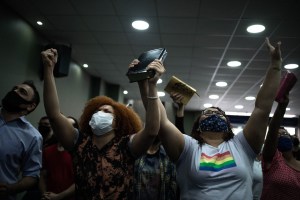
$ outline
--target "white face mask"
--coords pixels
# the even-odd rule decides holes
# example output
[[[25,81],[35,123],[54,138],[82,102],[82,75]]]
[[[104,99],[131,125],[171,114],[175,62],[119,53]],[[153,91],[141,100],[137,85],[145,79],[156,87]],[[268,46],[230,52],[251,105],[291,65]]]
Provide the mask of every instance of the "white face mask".
[[[100,136],[105,134],[112,130],[113,115],[110,113],[106,113],[102,111],[97,111],[99,112],[94,113],[90,121],[89,122],[90,127],[91,125],[92,131],[95,135]]]

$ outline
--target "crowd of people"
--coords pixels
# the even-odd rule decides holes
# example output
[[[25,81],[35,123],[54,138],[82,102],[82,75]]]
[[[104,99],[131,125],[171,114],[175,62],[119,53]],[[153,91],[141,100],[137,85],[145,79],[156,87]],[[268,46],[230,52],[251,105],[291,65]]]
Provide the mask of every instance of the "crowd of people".
[[[207,200],[224,199],[232,200],[241,199],[247,200],[260,199],[286,199],[295,200],[300,198],[300,163],[298,159],[299,139],[290,135],[281,125],[289,99],[288,94],[283,102],[279,103],[270,123],[269,117],[280,82],[282,58],[281,59],[280,41],[273,46],[267,37],[266,43],[270,56],[270,63],[266,70],[265,79],[256,97],[255,106],[242,131],[235,135],[232,130],[232,126],[226,113],[220,107],[211,107],[203,109],[195,120],[190,134],[184,131],[184,111],[183,96],[179,93],[171,93],[170,95],[176,108],[175,123],[171,122],[161,101],[157,94],[157,81],[165,73],[165,68],[161,60],[155,60],[146,67],[156,72],[153,78],[137,81],[145,110],[145,121],[143,122],[134,109],[105,96],[97,96],[87,101],[79,120],[61,113],[53,70],[58,58],[57,49],[47,49],[41,53],[44,69],[43,97],[46,116],[40,118],[37,130],[25,117],[37,108],[40,101],[39,93],[32,81],[26,81],[13,87],[2,99],[0,119],[0,200],[16,200],[16,194],[27,191],[23,199],[37,199],[48,200],[60,199],[69,200],[73,199],[86,200],[115,199],[160,200],[175,199],[203,199]],[[140,62],[135,58],[128,66],[133,67]]]

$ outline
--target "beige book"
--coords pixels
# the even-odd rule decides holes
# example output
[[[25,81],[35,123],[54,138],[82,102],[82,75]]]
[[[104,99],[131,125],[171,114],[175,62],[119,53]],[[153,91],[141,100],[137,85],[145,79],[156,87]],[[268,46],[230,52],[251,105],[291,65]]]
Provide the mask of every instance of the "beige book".
[[[199,96],[199,94],[197,94],[196,89],[195,89],[186,83],[174,76],[172,76],[170,80],[164,90],[168,93],[176,92],[182,94],[184,97],[182,101],[183,104],[186,105],[195,93]]]

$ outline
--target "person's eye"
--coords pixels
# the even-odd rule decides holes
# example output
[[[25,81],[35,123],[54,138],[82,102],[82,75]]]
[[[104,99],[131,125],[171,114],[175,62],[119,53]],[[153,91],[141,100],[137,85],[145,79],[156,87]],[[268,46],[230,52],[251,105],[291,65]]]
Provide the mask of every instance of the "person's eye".
[[[27,95],[27,91],[26,90],[21,88],[20,91],[21,94],[26,95]]]

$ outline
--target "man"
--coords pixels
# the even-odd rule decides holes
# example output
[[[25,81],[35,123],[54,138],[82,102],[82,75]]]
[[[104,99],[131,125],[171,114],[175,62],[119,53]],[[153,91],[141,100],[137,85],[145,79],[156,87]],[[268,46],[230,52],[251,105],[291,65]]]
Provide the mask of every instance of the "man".
[[[16,199],[16,194],[30,188],[36,184],[40,173],[42,154],[42,137],[38,131],[25,119],[25,116],[35,110],[40,101],[39,93],[38,92],[32,81],[26,81],[21,84],[14,86],[6,95],[2,100],[2,104],[0,109],[0,199],[11,200]]]

